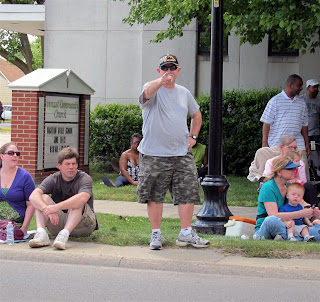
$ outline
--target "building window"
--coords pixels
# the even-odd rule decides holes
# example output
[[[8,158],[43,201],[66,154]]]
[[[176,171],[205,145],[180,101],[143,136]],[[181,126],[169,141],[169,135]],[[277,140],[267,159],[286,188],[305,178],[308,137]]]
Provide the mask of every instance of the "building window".
[[[289,37],[288,37],[276,44],[273,39],[272,36],[272,34],[269,34],[268,41],[268,56],[299,56],[299,50],[290,49],[289,47],[290,43]]]
[[[201,55],[208,55],[210,54],[211,44],[211,27],[206,31],[204,27],[199,24],[198,27],[198,54]],[[223,49],[223,56],[227,56],[228,54],[228,36],[227,36],[224,42]]]

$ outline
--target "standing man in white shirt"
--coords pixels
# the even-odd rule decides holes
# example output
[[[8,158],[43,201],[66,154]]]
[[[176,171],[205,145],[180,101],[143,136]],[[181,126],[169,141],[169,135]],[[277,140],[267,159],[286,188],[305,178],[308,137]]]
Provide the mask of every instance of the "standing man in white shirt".
[[[301,77],[295,74],[291,74],[287,79],[285,89],[274,97],[270,99],[261,117],[260,121],[263,122],[263,131],[262,129],[263,138],[262,147],[269,147],[278,146],[282,137],[288,134],[293,135],[297,141],[298,148],[303,151],[303,156],[306,167],[306,171],[307,179],[309,174],[307,156],[309,156],[310,152],[308,133],[308,111],[304,100],[299,95],[302,90],[303,82]]]

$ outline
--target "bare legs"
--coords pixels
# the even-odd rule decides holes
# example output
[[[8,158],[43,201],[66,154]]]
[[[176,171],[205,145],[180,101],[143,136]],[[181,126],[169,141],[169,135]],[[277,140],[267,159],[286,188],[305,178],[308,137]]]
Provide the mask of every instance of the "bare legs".
[[[64,227],[66,229],[71,233],[76,226],[78,225],[82,217],[83,206],[79,208],[70,210],[69,209],[68,217]],[[40,227],[45,229],[48,220],[48,216],[44,215],[43,212],[40,211],[36,209],[35,212],[37,227],[38,228]],[[55,204],[51,197],[45,194],[44,193],[43,198],[46,204],[49,205]]]
[[[159,229],[161,228],[161,224],[163,211],[163,203],[159,204],[151,201],[148,201],[147,205],[149,218],[150,220],[152,229]],[[181,224],[181,228],[184,228],[191,227],[191,225],[193,214],[194,208],[194,204],[179,204],[178,207],[178,211],[180,219]]]

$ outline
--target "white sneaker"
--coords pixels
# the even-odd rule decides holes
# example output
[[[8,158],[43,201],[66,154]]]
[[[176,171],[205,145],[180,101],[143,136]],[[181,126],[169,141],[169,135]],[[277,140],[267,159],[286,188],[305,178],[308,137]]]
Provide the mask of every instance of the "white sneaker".
[[[34,248],[42,247],[51,245],[50,244],[50,242],[48,234],[43,232],[36,232],[34,238],[29,241],[29,247]]]
[[[274,240],[279,241],[284,240],[282,236],[278,234],[274,237]]]
[[[288,237],[288,241],[295,242],[299,241],[293,236],[294,237]]]
[[[304,241],[307,242],[315,242],[316,240],[314,236],[313,236],[307,235],[309,236],[305,236]]]
[[[186,236],[184,236],[181,232],[179,235],[177,240],[176,241],[176,245],[183,247],[190,245],[191,245],[197,248],[202,248],[207,247],[211,244],[210,243],[209,241],[199,237],[195,231],[196,230],[192,230],[190,234]]]
[[[158,232],[156,232],[151,234],[150,247],[151,250],[161,250],[162,248],[162,244],[164,240],[164,237]]]
[[[65,250],[66,248],[66,244],[68,240],[69,236],[64,232],[60,231],[55,239],[54,244],[53,242],[53,247],[54,247],[61,250]]]

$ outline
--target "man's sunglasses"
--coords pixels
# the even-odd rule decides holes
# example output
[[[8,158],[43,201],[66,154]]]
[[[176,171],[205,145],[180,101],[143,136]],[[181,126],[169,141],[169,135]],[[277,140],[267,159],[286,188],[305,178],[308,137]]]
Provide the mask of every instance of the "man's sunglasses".
[[[134,144],[138,144],[139,146],[140,141],[132,140],[133,145]]]
[[[18,156],[20,156],[21,153],[19,151],[15,152],[17,151],[8,151],[3,154],[8,154],[9,156],[13,156],[15,154]]]
[[[169,68],[171,72],[172,71],[177,70],[178,67],[175,65],[169,67],[167,66],[161,66],[160,69],[164,71],[167,71]]]

